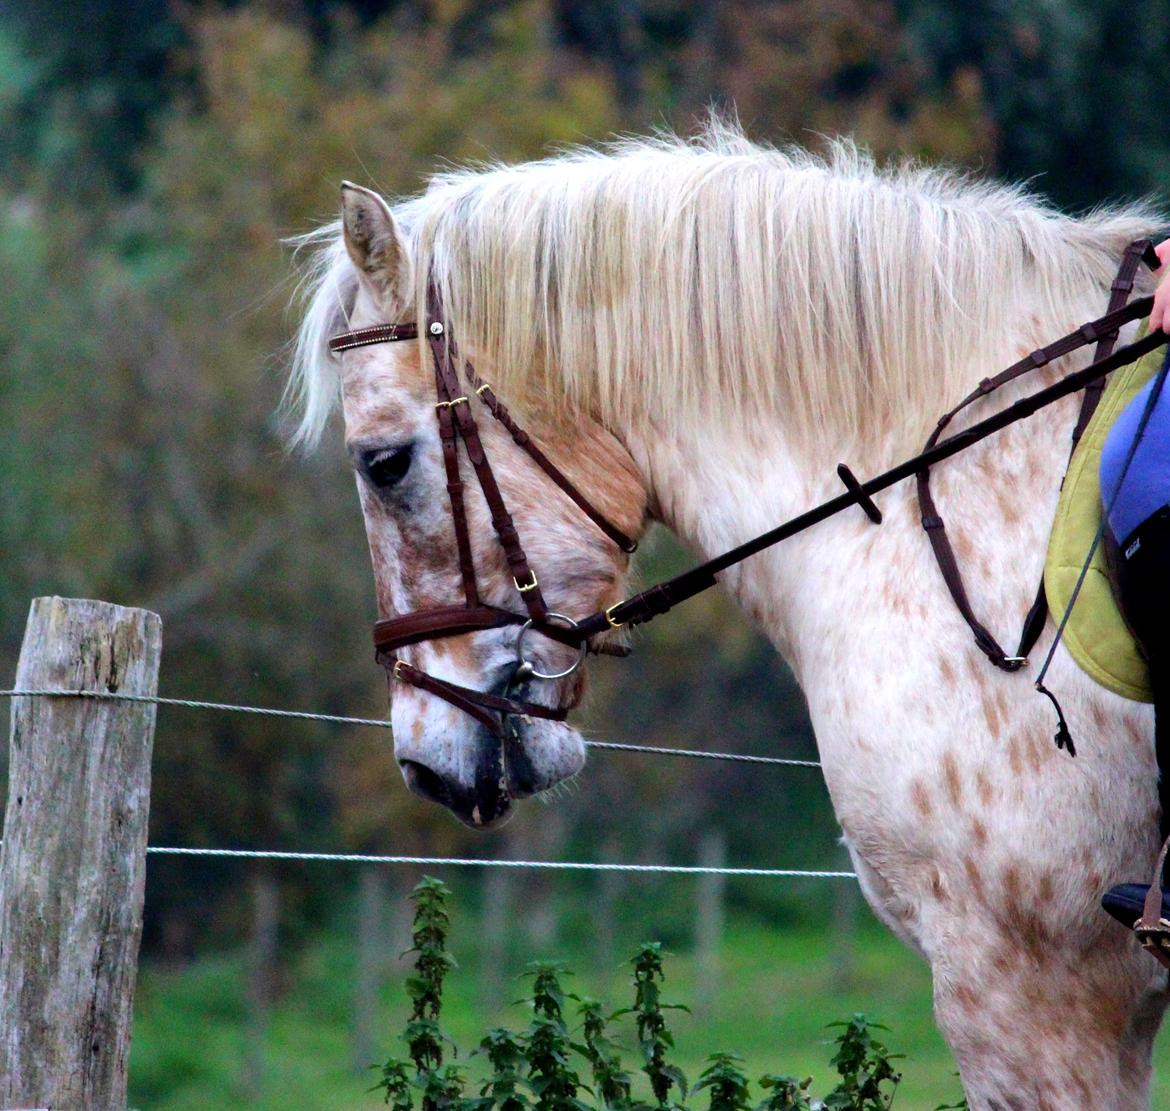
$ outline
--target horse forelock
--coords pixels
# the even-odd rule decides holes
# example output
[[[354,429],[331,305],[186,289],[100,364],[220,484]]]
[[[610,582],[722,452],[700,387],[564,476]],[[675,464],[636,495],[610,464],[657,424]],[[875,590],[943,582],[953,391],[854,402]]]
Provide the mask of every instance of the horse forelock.
[[[501,396],[520,405],[552,401],[587,411],[612,427],[666,430],[728,418],[782,416],[785,433],[810,445],[828,436],[864,444],[904,427],[917,436],[926,421],[969,389],[972,365],[995,366],[1023,303],[1047,319],[1078,323],[1087,288],[1108,286],[1123,245],[1158,226],[1159,215],[1141,203],[1099,210],[1074,220],[1021,189],[906,162],[884,167],[847,140],[832,141],[824,154],[753,144],[734,126],[715,122],[691,142],[669,135],[572,150],[516,166],[481,166],[435,175],[425,193],[393,208],[416,264],[439,287],[455,336],[489,371]],[[324,347],[328,333],[345,328],[356,282],[335,223],[298,241],[313,251],[305,280],[308,307],[298,334],[287,400],[297,419],[296,439],[314,441],[336,399],[336,364]],[[417,283],[417,319],[425,314],[426,282]]]

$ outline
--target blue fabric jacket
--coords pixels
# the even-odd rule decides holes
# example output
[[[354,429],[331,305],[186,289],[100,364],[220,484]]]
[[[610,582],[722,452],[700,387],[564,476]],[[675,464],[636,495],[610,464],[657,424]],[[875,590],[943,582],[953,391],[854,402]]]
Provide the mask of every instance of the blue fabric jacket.
[[[1123,544],[1133,531],[1154,513],[1170,502],[1170,379],[1163,387],[1120,490],[1115,493],[1130,448],[1155,381],[1156,376],[1134,398],[1117,419],[1105,440],[1100,466],[1100,483],[1102,500],[1107,513],[1109,527],[1115,539]]]

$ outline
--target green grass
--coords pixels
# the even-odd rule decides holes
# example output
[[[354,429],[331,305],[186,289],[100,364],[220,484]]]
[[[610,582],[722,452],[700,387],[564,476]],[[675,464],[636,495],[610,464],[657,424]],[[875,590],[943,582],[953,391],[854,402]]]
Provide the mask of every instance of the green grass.
[[[244,995],[246,975],[242,956],[203,959],[181,973],[144,966],[140,979],[131,1063],[131,1106],[146,1111],[235,1111],[371,1111],[382,1106],[378,1094],[368,1093],[376,1074],[351,1069],[350,1017],[355,959],[349,937],[338,931],[323,935],[298,957],[267,1036],[267,1091],[259,1102],[247,1102],[238,1091],[246,1036]],[[730,922],[723,943],[723,989],[709,1007],[690,1015],[670,1011],[677,1042],[676,1060],[693,1083],[710,1051],[730,1050],[743,1056],[752,1081],[766,1071],[814,1076],[818,1095],[832,1086],[828,1023],[861,1010],[890,1028],[885,1040],[893,1051],[907,1054],[901,1064],[905,1077],[894,1102],[899,1111],[930,1111],[960,1095],[953,1060],[932,1022],[929,975],[925,966],[878,926],[868,920],[857,933],[851,981],[844,985],[827,933],[807,929],[776,931],[748,919]],[[464,1052],[492,1025],[525,1026],[527,1017],[521,1007],[506,1005],[526,990],[517,979],[525,961],[518,958],[506,971],[506,988],[498,1006],[484,1007],[471,927],[459,927],[458,899],[453,950],[469,957],[447,980],[444,1027]],[[380,1057],[404,1054],[395,1037],[408,1013],[400,969],[389,976],[382,996]],[[602,996],[615,1007],[629,1004],[629,970],[618,966],[605,978],[583,973],[569,979],[570,990]],[[695,965],[689,953],[678,953],[668,958],[666,1000],[696,1006]],[[1162,1080],[1155,1089],[1154,1108],[1170,1107],[1170,1052],[1162,1048]],[[576,969],[589,964],[570,942],[557,951]],[[465,1060],[473,1077],[482,1073],[480,1058]],[[698,1110],[706,1106],[703,1098],[690,1102]]]

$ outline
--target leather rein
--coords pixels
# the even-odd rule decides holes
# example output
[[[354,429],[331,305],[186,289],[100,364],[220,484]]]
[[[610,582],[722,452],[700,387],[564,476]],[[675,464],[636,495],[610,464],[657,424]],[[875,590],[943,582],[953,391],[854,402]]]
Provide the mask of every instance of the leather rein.
[[[541,470],[622,552],[633,553],[637,543],[608,521],[540,450],[466,360],[461,360],[444,319],[443,306],[434,286],[429,289],[426,334],[432,357],[437,399],[435,406],[465,601],[379,620],[374,627],[375,655],[393,678],[444,699],[503,737],[510,714],[563,721],[575,703],[552,708],[511,696],[512,687],[530,678],[557,679],[574,673],[588,651],[625,656],[629,649],[593,639],[612,630],[642,624],[716,584],[718,573],[850,507],[859,505],[875,525],[883,521],[873,495],[907,478],[925,476],[929,468],[1048,405],[1089,387],[1098,393],[1106,375],[1169,342],[1165,332],[1153,332],[1114,352],[1100,346],[1092,364],[943,439],[941,433],[959,409],[1024,373],[1094,342],[1111,344],[1120,327],[1149,315],[1154,298],[1147,296],[1113,309],[1121,282],[1130,285],[1137,259],[1151,260],[1144,241],[1128,250],[1108,313],[1040,349],[981,386],[941,420],[923,452],[862,483],[843,462],[836,470],[847,491],[728,551],[579,621],[549,610],[485,452],[471,403],[473,393]],[[416,643],[506,626],[518,626],[516,671],[502,696],[461,686],[419,670],[394,654],[399,648]],[[526,613],[485,604],[479,596],[459,467],[460,439],[488,505],[493,526]],[[383,323],[334,335],[327,344],[334,354],[375,344],[419,338],[417,323]],[[542,673],[523,657],[524,638],[531,630],[578,649],[577,661],[562,672]],[[1024,651],[1011,658],[977,635],[982,649],[1008,671],[1021,665]],[[925,502],[923,523],[934,539],[934,503]],[[952,575],[943,573],[953,594]]]

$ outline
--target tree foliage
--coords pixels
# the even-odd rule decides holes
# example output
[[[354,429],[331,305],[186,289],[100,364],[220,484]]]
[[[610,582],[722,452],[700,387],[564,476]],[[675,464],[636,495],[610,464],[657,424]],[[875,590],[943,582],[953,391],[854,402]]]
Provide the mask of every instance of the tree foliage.
[[[292,270],[281,240],[334,213],[339,179],[362,179],[390,196],[415,190],[445,160],[533,157],[555,145],[668,123],[685,131],[711,102],[735,107],[754,136],[817,143],[819,134],[851,130],[882,153],[909,152],[1044,179],[1059,197],[1076,203],[1161,187],[1170,155],[1154,91],[1167,28],[1151,6],[1007,0],[958,5],[929,0],[691,0],[671,5],[658,0],[237,3],[173,8],[156,0],[39,5],[16,0],[0,14],[0,323],[3,498],[0,507],[0,655],[11,673],[29,597],[52,592],[102,597],[158,610],[167,628],[163,692],[378,716],[386,690],[367,648],[373,593],[360,517],[337,442],[318,461],[287,458],[276,424]],[[259,718],[163,715],[156,747],[152,840],[176,844],[471,851],[467,832],[404,793],[387,736]],[[799,696],[767,647],[718,599],[701,599],[683,618],[648,631],[644,655],[598,677],[594,721],[647,742],[811,754]],[[591,804],[567,808],[566,838],[581,856],[609,851],[665,860],[716,819],[730,827],[734,852],[750,861],[773,851],[774,829],[753,817],[759,780],[736,769],[611,763],[589,769]],[[151,866],[146,948],[186,954],[199,942],[237,938],[247,918],[236,867],[157,859]],[[772,809],[820,816],[802,827],[804,861],[828,860],[831,823],[818,783],[776,781]],[[331,907],[340,877],[282,871],[293,931]],[[608,817],[636,810],[653,817],[627,829]],[[651,571],[679,557],[649,544]]]

